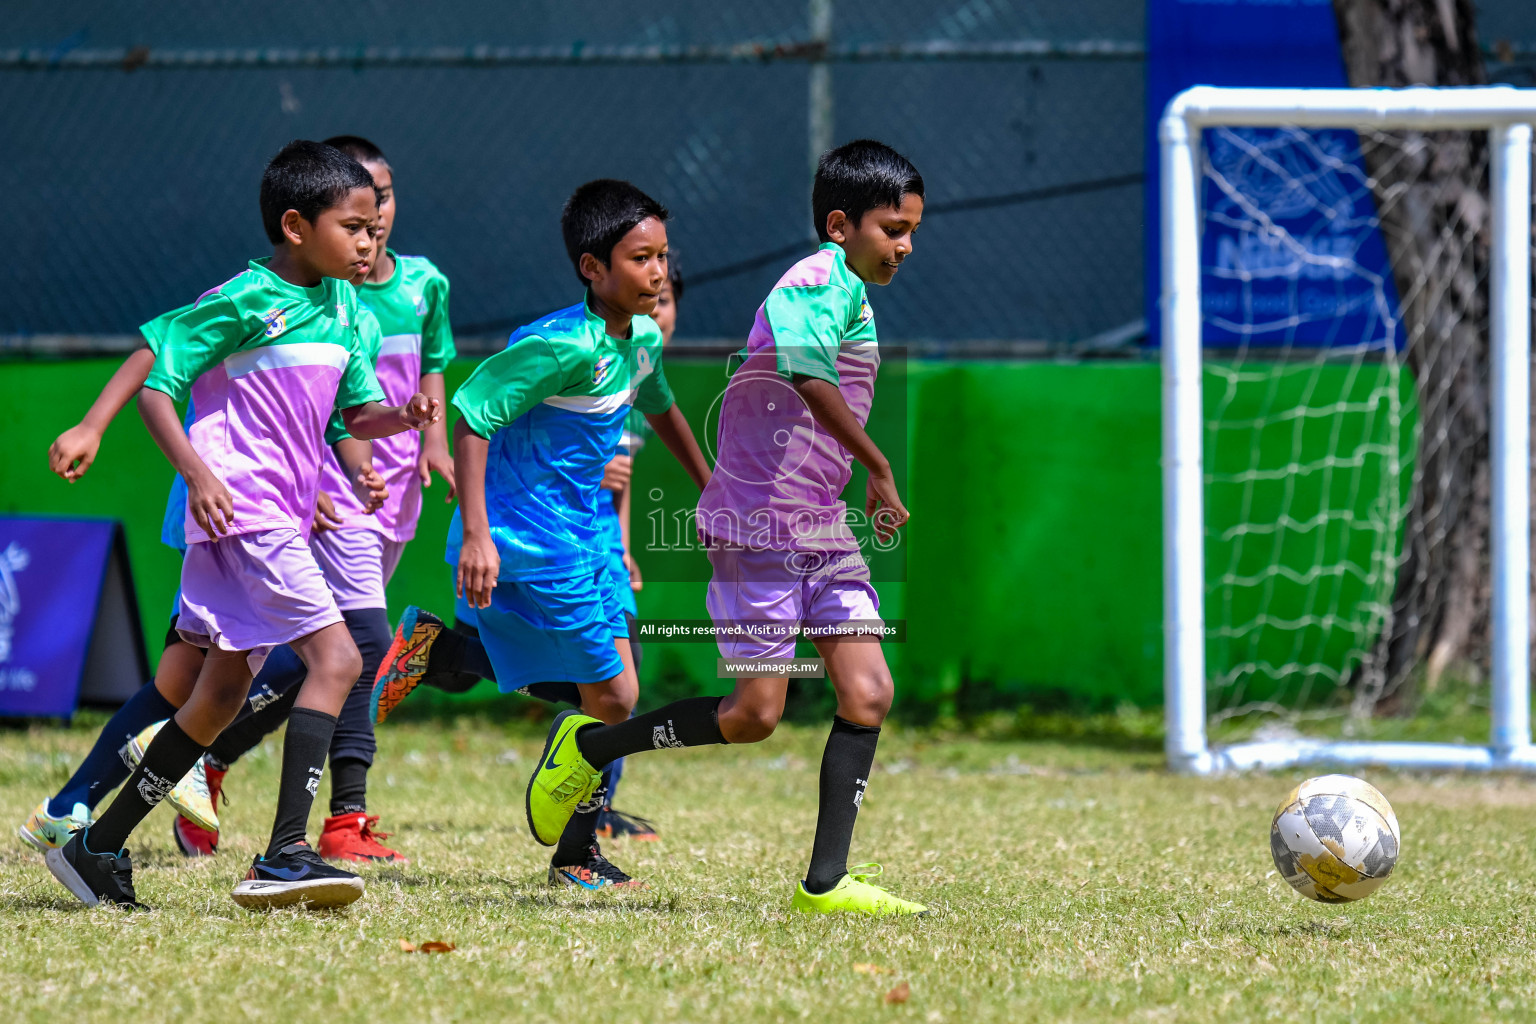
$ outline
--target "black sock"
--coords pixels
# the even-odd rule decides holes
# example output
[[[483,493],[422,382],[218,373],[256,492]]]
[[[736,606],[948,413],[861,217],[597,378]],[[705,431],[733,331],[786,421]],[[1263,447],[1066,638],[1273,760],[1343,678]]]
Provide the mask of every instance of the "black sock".
[[[880,732],[880,728],[858,725],[835,716],[822,761],[819,786],[820,798],[817,824],[810,863],[805,881],[806,891],[823,894],[837,884],[847,872],[847,859],[855,823],[872,767]]]
[[[726,743],[718,723],[718,709],[723,697],[694,697],[680,700],[614,725],[587,726],[577,734],[578,747],[590,765],[606,765],[619,758],[646,750],[668,747],[685,747]]]
[[[129,776],[129,768],[120,754],[121,748],[147,726],[175,715],[177,708],[164,698],[152,682],[139,689],[113,716],[102,730],[91,750],[68,782],[49,802],[49,812],[57,816],[68,815],[77,801],[94,808],[98,801]]]
[[[514,692],[518,694],[549,703],[557,704],[562,703],[580,708],[582,701],[579,684],[567,682],[540,682],[527,684]]]
[[[303,684],[308,674],[308,667],[290,645],[281,645],[271,652],[261,670],[251,682],[246,698],[231,725],[238,724],[270,707],[281,698],[287,697],[287,705],[291,708],[295,691]]]
[[[329,753],[333,771],[340,759],[357,759],[371,766],[377,750],[371,695],[379,666],[390,645],[392,634],[386,610],[380,608],[344,610],[343,614],[350,634],[362,658],[363,669],[349,691],[340,710]],[[360,792],[355,802],[362,803]],[[333,778],[333,792],[337,783]]]
[[[597,844],[596,828],[601,810],[607,802],[612,773],[608,767],[602,771],[602,782],[587,802],[578,805],[570,821],[562,834],[551,861],[557,866],[577,865],[585,862],[590,849]]]
[[[193,767],[205,749],[185,733],[173,716],[159,731],[145,752],[140,762],[109,807],[92,825],[83,841],[89,843],[88,850],[97,853],[115,853],[123,847],[129,834]]]
[[[330,812],[331,816],[366,812],[366,798],[367,776],[370,765],[360,758],[331,758],[330,764],[332,781],[331,785]]]
[[[422,683],[450,692],[465,692],[483,679],[496,680],[496,675],[487,652],[476,631],[472,627],[457,625],[452,629],[444,629],[433,643],[428,659],[427,669],[422,678]]]
[[[314,709],[296,707],[290,714],[285,738],[276,816],[266,856],[274,856],[286,845],[306,840],[308,818],[320,781],[337,721],[336,717]]]
[[[612,807],[616,798],[616,792],[622,777],[625,762],[622,758],[610,763],[604,771],[604,784],[606,791],[605,806]]]

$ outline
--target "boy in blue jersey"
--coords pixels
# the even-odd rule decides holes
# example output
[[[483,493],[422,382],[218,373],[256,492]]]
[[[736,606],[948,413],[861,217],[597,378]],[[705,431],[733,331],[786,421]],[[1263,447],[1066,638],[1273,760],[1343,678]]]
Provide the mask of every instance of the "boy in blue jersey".
[[[392,652],[409,654],[405,659],[387,659],[380,667],[373,694],[375,721],[382,722],[420,684],[451,693],[465,693],[484,679],[495,681],[495,671],[481,643],[474,610],[460,597],[452,629],[445,629],[442,620],[414,605],[407,607],[395,634]],[[609,500],[598,500],[597,511],[609,553],[609,570],[625,608],[631,656],[638,676],[644,651],[636,633],[638,610],[634,593],[641,587],[641,572],[628,544],[632,457],[652,434],[644,414],[632,408],[620,438],[619,451],[605,468],[601,485]],[[614,809],[614,803],[624,764],[621,758],[606,768],[602,786],[592,799],[601,805],[597,826],[598,838],[626,838],[652,842],[660,838],[649,819]],[[674,255],[669,253],[667,278],[651,315],[662,335],[663,351],[670,342],[677,323],[677,309],[685,286]],[[535,683],[518,690],[521,695],[556,703],[581,704],[579,689],[575,684]]]
[[[702,489],[711,473],[662,373],[662,335],[649,316],[667,279],[666,209],[628,182],[603,179],[579,187],[566,203],[561,224],[567,251],[587,292],[584,301],[517,330],[503,351],[481,364],[452,399],[461,416],[455,428],[455,473],[461,504],[450,533],[450,562],[457,561],[457,591],[475,610],[481,637],[503,692],[544,683],[576,683],[583,713],[610,724],[628,719],[639,693],[630,652],[623,597],[609,568],[597,506],[610,498],[599,487],[605,468],[616,450],[631,406],[642,411],[657,435]],[[603,856],[595,832],[600,805],[586,801],[557,832],[540,840],[556,848],[548,874],[551,884],[598,888],[638,884]]]

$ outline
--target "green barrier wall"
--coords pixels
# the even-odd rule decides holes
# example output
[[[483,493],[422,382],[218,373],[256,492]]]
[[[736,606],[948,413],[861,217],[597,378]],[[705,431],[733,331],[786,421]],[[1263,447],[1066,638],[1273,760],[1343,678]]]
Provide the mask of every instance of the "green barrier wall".
[[[1044,690],[1098,704],[1124,700],[1153,705],[1161,701],[1161,590],[1158,367],[1149,363],[915,363],[905,369],[884,367],[872,433],[906,470],[910,521],[903,551],[882,557],[877,569],[884,616],[908,622],[908,642],[888,648],[902,702],[913,710],[948,710],[1037,697]],[[47,472],[45,453],[51,438],[77,420],[117,363],[112,360],[0,363],[0,401],[19,413],[2,427],[7,457],[0,466],[0,505],[6,512],[106,516],[125,519],[150,650],[159,652],[180,560],[157,540],[171,473],[131,409],[109,430],[96,464],[82,481],[69,486]],[[1344,550],[1360,558],[1381,546],[1368,523],[1369,488],[1335,488],[1318,475],[1286,497],[1291,516],[1303,519],[1325,506],[1359,513],[1334,517],[1345,524],[1294,540],[1278,557],[1305,566]],[[447,614],[453,589],[441,554],[449,516],[440,481],[428,492],[423,521],[389,589],[392,612],[412,602]],[[1385,421],[1345,413],[1338,429],[1271,425],[1222,435],[1212,465],[1258,451],[1263,466],[1287,466],[1300,444],[1304,461],[1354,437],[1385,438]],[[638,597],[643,618],[702,618],[707,563],[698,552],[641,557],[650,578]],[[642,675],[648,688],[720,691],[713,644],[650,643]],[[654,508],[683,508],[697,495],[661,446],[651,445],[636,459],[636,535]],[[1325,601],[1335,623],[1354,623],[1389,582],[1366,586],[1345,581],[1331,590],[1280,588],[1275,597],[1292,616],[1308,602]],[[700,433],[722,378],[720,362],[672,359],[667,370],[681,404]],[[1379,368],[1318,367],[1298,386],[1297,399],[1320,409],[1379,386]],[[1212,643],[1213,670],[1298,646],[1291,630],[1245,630],[1243,644]],[[1240,520],[1253,494],[1217,485],[1208,493],[1209,519],[1217,529]],[[1302,645],[1310,656],[1339,658],[1340,630],[1316,630]],[[1220,535],[1207,548],[1208,565],[1228,564]],[[450,393],[474,364],[462,361],[449,370]],[[1273,386],[1264,383],[1242,399],[1262,407]],[[1207,378],[1207,407],[1221,397],[1222,382]],[[862,507],[863,479],[854,479],[849,501]],[[1234,623],[1251,616],[1251,608],[1236,607]],[[1253,547],[1244,558],[1272,557]],[[1385,444],[1366,459],[1385,459]]]

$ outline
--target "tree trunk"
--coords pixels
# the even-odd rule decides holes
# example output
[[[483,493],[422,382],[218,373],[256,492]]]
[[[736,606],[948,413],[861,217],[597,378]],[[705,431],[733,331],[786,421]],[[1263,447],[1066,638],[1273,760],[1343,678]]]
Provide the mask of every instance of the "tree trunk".
[[[1481,657],[1486,649],[1489,602],[1489,428],[1487,275],[1489,263],[1487,143],[1483,132],[1360,133],[1402,310],[1407,362],[1416,383],[1421,428],[1402,561],[1390,622],[1357,691],[1357,709],[1400,707],[1399,688],[1416,665],[1426,664],[1429,688],[1450,664]],[[1346,70],[1352,86],[1469,85],[1487,82],[1475,34],[1473,0],[1333,0]]]

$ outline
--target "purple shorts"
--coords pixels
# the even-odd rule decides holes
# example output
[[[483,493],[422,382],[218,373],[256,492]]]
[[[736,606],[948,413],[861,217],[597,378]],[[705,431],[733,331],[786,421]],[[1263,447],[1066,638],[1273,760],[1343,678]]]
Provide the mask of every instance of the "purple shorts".
[[[399,563],[405,543],[391,540],[377,531],[364,528],[345,528],[313,534],[310,547],[340,611],[387,608],[385,588]]]
[[[181,587],[181,610],[175,626],[182,639],[199,647],[248,652],[247,660],[253,674],[258,672],[272,649],[343,620],[340,611],[310,548],[296,528],[275,528],[189,544],[184,560]]]
[[[786,659],[794,656],[795,639],[784,627],[836,626],[856,621],[879,625],[878,596],[870,581],[868,568],[858,552],[800,552],[751,549],[711,543],[707,552],[713,571],[705,603],[716,630],[730,630],[716,635],[722,657],[734,659]]]

